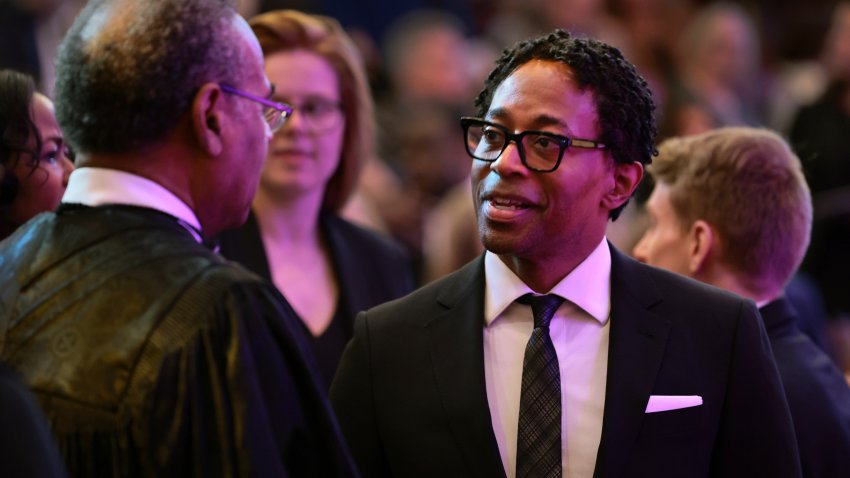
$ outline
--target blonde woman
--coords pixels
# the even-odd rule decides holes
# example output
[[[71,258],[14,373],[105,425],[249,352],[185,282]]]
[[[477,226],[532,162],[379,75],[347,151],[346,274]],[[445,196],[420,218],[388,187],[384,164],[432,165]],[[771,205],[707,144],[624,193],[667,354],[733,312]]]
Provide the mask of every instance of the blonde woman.
[[[373,105],[359,54],[350,39],[337,22],[331,18],[287,10],[269,12],[253,18],[250,23],[263,49],[267,76],[275,86],[273,100],[293,105],[294,113],[271,141],[250,217],[242,228],[224,234],[221,240],[222,253],[272,281],[285,296],[300,317],[308,334],[325,383],[329,386],[344,346],[351,337],[354,317],[358,312],[405,294],[413,289],[412,273],[405,252],[387,238],[349,223],[338,215],[355,187],[361,165],[372,153]]]

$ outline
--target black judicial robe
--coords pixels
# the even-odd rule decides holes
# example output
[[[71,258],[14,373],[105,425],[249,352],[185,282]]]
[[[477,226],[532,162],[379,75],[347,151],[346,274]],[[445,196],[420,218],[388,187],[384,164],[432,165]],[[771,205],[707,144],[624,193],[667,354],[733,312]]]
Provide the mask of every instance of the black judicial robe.
[[[14,373],[0,363],[0,470],[4,476],[38,478],[61,478],[66,476],[63,464],[40,409],[30,393]]]
[[[39,215],[0,244],[0,357],[22,376],[41,403],[71,476],[356,476],[308,352],[294,312],[274,287],[248,271],[200,245],[173,217],[153,210],[127,206],[90,207],[62,205],[58,212]]]

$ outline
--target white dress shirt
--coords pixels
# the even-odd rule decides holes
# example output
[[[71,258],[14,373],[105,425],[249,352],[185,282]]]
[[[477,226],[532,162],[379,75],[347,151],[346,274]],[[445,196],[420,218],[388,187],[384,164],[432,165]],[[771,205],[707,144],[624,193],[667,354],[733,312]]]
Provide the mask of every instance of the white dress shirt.
[[[146,178],[127,172],[104,168],[85,167],[74,170],[70,175],[67,187],[61,202],[80,204],[92,207],[106,205],[129,205],[149,208],[157,210],[177,218],[179,223],[191,233],[199,243],[202,242],[200,223],[192,209],[174,194],[163,186]]]
[[[611,254],[605,237],[585,260],[548,292],[567,299],[556,312],[550,324],[550,335],[557,353],[560,370],[562,398],[562,459],[564,477],[592,477],[601,436],[606,385],[609,333]],[[521,296],[532,291],[493,253],[485,252],[484,355],[486,390],[493,426],[501,457],[508,478],[515,477],[518,420],[524,352],[533,328],[531,307],[514,302]]]

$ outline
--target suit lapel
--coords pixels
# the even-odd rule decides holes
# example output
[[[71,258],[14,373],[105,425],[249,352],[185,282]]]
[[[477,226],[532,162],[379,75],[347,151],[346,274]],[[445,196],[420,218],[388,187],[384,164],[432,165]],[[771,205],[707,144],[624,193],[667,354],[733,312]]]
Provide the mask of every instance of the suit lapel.
[[[651,279],[640,264],[626,257],[611,246],[612,258],[611,321],[606,388],[602,433],[594,477],[599,478],[621,476],[632,452],[645,412],[645,408],[663,358],[670,326],[669,322],[651,313],[648,308],[662,299]]]
[[[486,393],[483,353],[483,308],[484,288],[483,255],[461,269],[448,280],[437,298],[438,303],[446,308],[445,312],[431,320],[425,328],[433,368],[438,386],[438,392],[454,438],[465,459],[468,472],[483,477],[496,477],[505,475],[493,430]]]

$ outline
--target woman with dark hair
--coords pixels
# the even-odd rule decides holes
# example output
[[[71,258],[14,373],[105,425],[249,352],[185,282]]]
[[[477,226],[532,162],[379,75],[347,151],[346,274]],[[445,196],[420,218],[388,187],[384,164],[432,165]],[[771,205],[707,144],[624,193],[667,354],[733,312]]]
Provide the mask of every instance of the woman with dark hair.
[[[409,262],[401,248],[387,239],[343,220],[338,214],[355,188],[362,164],[372,155],[373,105],[360,56],[353,43],[337,22],[331,18],[288,10],[265,13],[249,21],[263,49],[267,76],[275,86],[273,99],[293,106],[295,111],[271,141],[250,216],[244,227],[221,236],[221,252],[274,283],[288,300],[303,322],[325,383],[329,386],[343,349],[353,333],[353,321],[356,313],[410,292],[414,284]]]
[[[35,91],[33,79],[25,74],[10,70],[0,70],[0,239],[7,237],[20,225],[39,213],[55,209],[61,199],[73,167],[71,155],[56,121],[52,102],[45,96]]]

